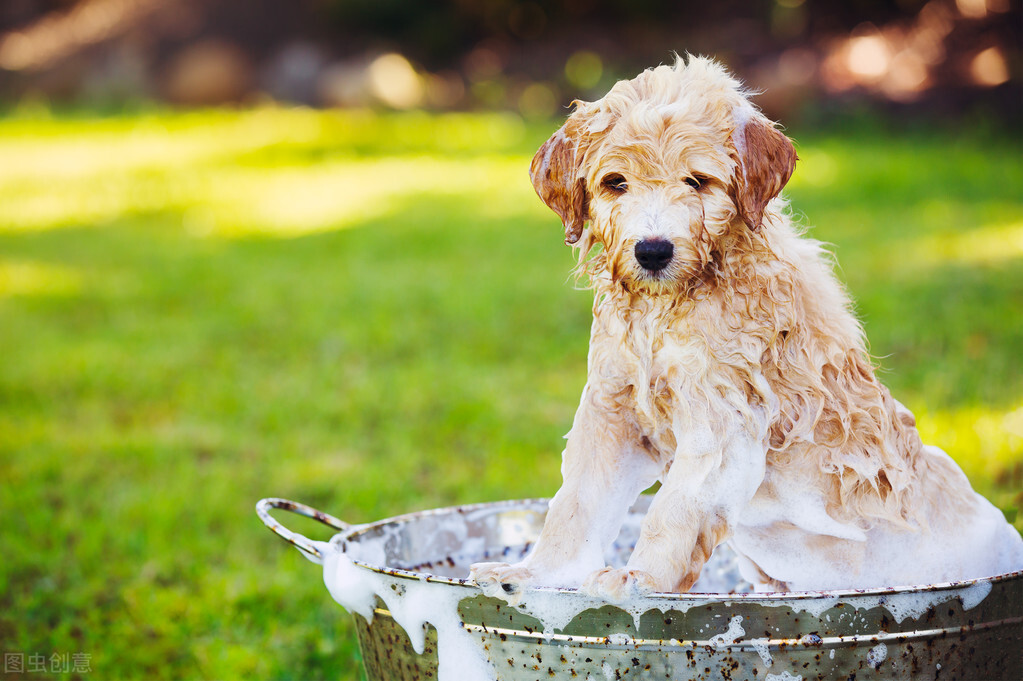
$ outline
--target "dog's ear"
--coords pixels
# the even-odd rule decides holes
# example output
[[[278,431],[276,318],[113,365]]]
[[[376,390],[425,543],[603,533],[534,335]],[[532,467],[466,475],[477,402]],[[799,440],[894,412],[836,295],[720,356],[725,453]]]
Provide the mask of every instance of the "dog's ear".
[[[762,224],[764,211],[768,203],[780,193],[792,175],[798,157],[790,140],[761,115],[751,112],[743,112],[747,115],[737,115],[737,124],[733,138],[739,162],[734,189],[734,199],[740,216],[751,229],[758,230]]]
[[[589,218],[589,198],[584,178],[580,176],[580,168],[575,141],[569,132],[576,123],[571,119],[542,145],[531,161],[530,172],[532,183],[539,197],[556,213],[561,217],[565,230],[565,240],[567,244],[574,244],[580,239],[586,222]]]

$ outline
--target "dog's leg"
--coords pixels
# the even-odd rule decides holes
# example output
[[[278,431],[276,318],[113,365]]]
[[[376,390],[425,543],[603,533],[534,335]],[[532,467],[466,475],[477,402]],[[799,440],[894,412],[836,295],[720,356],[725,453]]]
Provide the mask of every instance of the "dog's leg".
[[[578,587],[586,576],[604,566],[605,552],[617,535],[630,507],[641,492],[655,482],[664,467],[642,447],[638,430],[623,420],[620,411],[610,409],[587,387],[569,436],[562,463],[563,484],[551,502],[540,537],[529,555],[518,564],[482,563],[472,566],[470,576],[488,594],[515,602],[521,586],[537,585],[567,587]]]
[[[741,424],[735,423],[723,439],[714,436],[710,425],[692,429],[680,442],[676,457],[647,513],[637,545],[625,569],[606,568],[593,574],[585,581],[584,590],[613,602],[621,602],[635,595],[652,591],[687,591],[697,579],[704,564],[716,546],[727,538],[742,509],[754,495],[764,477],[766,461],[766,449],[762,438],[752,438]]]

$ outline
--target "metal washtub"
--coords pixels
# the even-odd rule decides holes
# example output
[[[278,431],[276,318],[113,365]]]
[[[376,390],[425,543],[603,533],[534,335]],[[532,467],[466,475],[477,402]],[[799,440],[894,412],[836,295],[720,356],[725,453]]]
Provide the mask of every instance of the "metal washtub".
[[[520,500],[428,510],[355,527],[307,506],[280,499],[264,499],[257,504],[257,514],[271,530],[288,540],[314,562],[323,564],[331,551],[347,555],[356,569],[388,578],[391,590],[426,583],[455,597],[460,626],[479,644],[499,681],[567,679],[764,679],[771,681],[826,679],[999,679],[1018,681],[1023,677],[1023,572],[945,584],[878,589],[793,593],[716,593],[654,594],[623,607],[601,603],[573,589],[530,589],[525,597],[559,603],[558,611],[571,613],[554,629],[542,619],[484,594],[466,578],[470,563],[497,560],[514,562],[524,556],[542,528],[548,500]],[[438,661],[437,632],[427,625],[422,654],[417,654],[407,635],[378,596],[372,622],[353,614],[369,681],[437,679]],[[328,543],[314,542],[282,526],[268,512],[274,507],[314,518],[339,531]],[[716,591],[746,588],[733,567],[734,555],[722,544],[704,571]],[[624,565],[635,543],[649,499],[640,498],[608,556],[609,565]],[[703,576],[693,590],[709,590]],[[359,556],[374,555],[372,563]]]

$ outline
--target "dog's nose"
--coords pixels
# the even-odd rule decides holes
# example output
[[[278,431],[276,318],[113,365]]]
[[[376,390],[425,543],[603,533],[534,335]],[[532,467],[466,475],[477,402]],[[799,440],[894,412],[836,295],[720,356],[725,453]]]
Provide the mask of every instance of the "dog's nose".
[[[666,267],[672,258],[674,247],[670,242],[662,239],[646,239],[637,243],[635,247],[635,256],[637,260],[644,269],[651,271],[658,271]]]

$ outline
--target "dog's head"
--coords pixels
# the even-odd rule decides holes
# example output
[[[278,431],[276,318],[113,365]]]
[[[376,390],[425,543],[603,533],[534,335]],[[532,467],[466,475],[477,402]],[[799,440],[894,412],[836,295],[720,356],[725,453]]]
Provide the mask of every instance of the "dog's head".
[[[603,99],[592,103],[576,102],[576,109],[566,122],[538,151],[531,164],[531,178],[538,194],[563,220],[567,244],[603,245],[603,262],[613,280],[630,290],[663,293],[686,291],[701,280],[716,257],[744,230],[760,231],[768,202],[779,194],[794,170],[796,154],[791,142],[749,102],[741,86],[712,60],[690,57],[687,64],[679,58],[675,65],[650,69],[631,80],[618,82]]]

